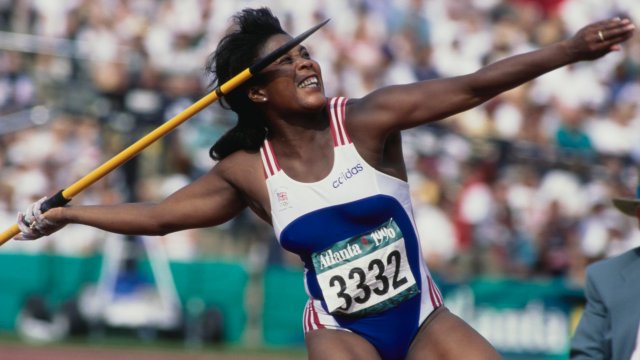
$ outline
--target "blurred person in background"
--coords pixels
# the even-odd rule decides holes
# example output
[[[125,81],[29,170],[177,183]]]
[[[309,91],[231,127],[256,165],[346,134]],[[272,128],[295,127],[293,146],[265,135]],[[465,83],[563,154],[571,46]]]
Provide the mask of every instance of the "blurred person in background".
[[[25,59],[16,52],[2,52],[0,55],[0,114],[5,114],[23,109],[34,104],[35,100],[35,85],[32,76],[28,73]]]
[[[303,45],[297,46],[223,99],[238,116],[238,124],[213,145],[210,155],[219,162],[207,173],[158,203],[132,203],[109,206],[68,206],[41,213],[39,200],[17,216],[22,239],[34,239],[51,234],[69,223],[84,224],[114,233],[159,235],[187,229],[216,226],[234,218],[247,207],[273,226],[281,246],[299,255],[305,264],[305,282],[310,298],[304,313],[304,329],[309,358],[318,359],[343,357],[369,359],[437,358],[450,359],[470,358],[495,359],[500,356],[480,334],[443,306],[442,297],[422,259],[413,217],[399,131],[436,121],[479,105],[497,95],[555,69],[578,61],[594,60],[620,48],[620,44],[631,37],[635,26],[627,19],[616,18],[587,25],[571,37],[535,51],[504,59],[467,75],[381,88],[361,98],[325,97],[320,68]],[[235,27],[222,39],[208,65],[219,85],[291,39],[267,8],[243,10],[234,17]]]
[[[556,277],[569,275],[569,270],[571,266],[571,254],[576,247],[575,223],[572,218],[562,212],[561,205],[558,201],[553,200],[548,205],[546,212],[547,218],[538,236],[538,245],[539,257],[537,266],[539,273],[550,275]]]
[[[585,288],[586,306],[571,342],[570,358],[574,360],[587,359],[640,359],[640,306],[638,301],[640,294],[640,246],[621,254],[595,262],[587,267],[586,284]],[[637,218],[640,224],[639,199],[625,198],[615,198],[614,204],[618,210],[629,216]]]

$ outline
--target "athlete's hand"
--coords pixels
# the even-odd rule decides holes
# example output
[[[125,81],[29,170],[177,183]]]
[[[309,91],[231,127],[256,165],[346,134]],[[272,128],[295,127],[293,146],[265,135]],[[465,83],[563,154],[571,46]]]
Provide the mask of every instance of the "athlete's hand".
[[[617,51],[621,49],[620,44],[632,37],[636,26],[628,19],[614,18],[590,24],[578,31],[574,36],[567,40],[568,49],[576,61],[587,60],[593,60],[601,57],[612,51]]]
[[[34,240],[43,236],[47,236],[63,227],[64,225],[47,218],[41,211],[41,204],[48,198],[44,197],[43,198],[33,203],[23,212],[19,212],[17,218],[17,223],[21,231],[19,235],[14,238],[17,240]]]

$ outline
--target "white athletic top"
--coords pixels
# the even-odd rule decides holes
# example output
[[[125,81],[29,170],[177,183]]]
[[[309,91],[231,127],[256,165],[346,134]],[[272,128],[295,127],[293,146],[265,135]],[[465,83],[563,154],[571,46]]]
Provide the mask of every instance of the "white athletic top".
[[[442,305],[442,296],[434,284],[423,260],[413,216],[409,188],[406,182],[376,170],[359,155],[344,127],[346,98],[330,98],[328,108],[334,147],[334,162],[331,171],[324,179],[308,184],[291,179],[281,168],[269,140],[265,140],[261,152],[270,200],[272,221],[276,236],[282,247],[299,255],[305,265],[305,288],[312,299],[320,300],[324,309],[344,328],[361,333],[376,345],[381,352],[388,348],[391,354],[399,351],[394,344],[411,340],[423,320],[436,308]],[[389,337],[390,328],[401,338],[384,345],[383,337]],[[378,322],[371,323],[372,319],[385,320],[384,330]]]

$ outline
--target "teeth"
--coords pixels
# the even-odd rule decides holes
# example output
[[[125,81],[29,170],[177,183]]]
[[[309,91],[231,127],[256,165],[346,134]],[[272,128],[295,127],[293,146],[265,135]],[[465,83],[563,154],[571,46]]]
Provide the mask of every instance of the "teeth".
[[[309,87],[314,86],[312,87],[318,86],[319,82],[319,81],[317,77],[312,77],[302,82],[298,87],[301,88]]]

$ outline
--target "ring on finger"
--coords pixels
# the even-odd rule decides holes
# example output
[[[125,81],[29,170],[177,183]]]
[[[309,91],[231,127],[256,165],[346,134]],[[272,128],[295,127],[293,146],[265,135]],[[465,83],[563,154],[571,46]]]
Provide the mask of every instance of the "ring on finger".
[[[605,40],[602,30],[598,30],[599,31],[597,33],[599,38],[603,43]]]

